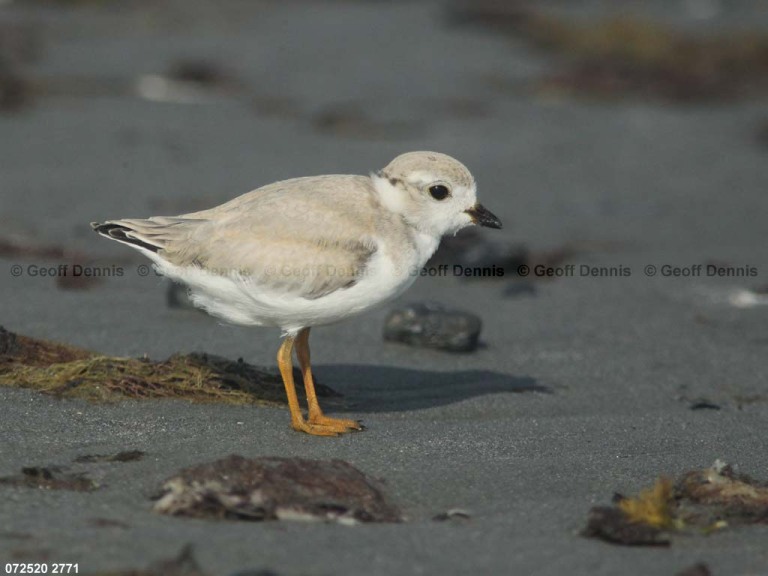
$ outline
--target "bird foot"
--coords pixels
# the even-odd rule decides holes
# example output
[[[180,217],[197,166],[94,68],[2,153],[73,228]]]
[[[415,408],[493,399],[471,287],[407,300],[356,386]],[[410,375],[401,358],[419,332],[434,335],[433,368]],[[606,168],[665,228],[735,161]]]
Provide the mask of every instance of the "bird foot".
[[[293,429],[313,435],[324,436],[337,436],[345,433],[364,430],[365,428],[360,422],[349,419],[340,419],[332,418],[322,415],[311,418],[307,421],[304,420],[291,422]]]
[[[309,418],[309,424],[313,424],[331,428],[340,433],[344,433],[354,431],[363,431],[365,428],[360,421],[349,419],[344,419],[332,418],[321,414],[319,415],[311,415]]]

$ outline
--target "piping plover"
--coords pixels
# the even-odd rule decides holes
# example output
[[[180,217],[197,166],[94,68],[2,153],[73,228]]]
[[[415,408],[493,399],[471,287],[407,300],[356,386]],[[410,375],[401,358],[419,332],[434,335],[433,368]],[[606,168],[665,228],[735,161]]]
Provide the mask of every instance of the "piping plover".
[[[311,434],[327,436],[363,429],[357,421],[324,416],[314,390],[308,342],[310,327],[335,322],[391,300],[408,288],[437,248],[441,237],[473,224],[501,229],[501,221],[476,201],[476,181],[464,165],[450,156],[433,152],[411,152],[396,157],[385,168],[368,176],[332,175],[298,178],[269,184],[211,209],[172,217],[158,216],[145,219],[123,219],[91,224],[100,235],[128,245],[150,257],[159,273],[188,285],[192,302],[212,315],[236,324],[281,327],[284,337],[277,358],[287,395],[293,429]],[[302,372],[309,411],[305,420],[297,399],[292,370],[292,352],[294,347]]]

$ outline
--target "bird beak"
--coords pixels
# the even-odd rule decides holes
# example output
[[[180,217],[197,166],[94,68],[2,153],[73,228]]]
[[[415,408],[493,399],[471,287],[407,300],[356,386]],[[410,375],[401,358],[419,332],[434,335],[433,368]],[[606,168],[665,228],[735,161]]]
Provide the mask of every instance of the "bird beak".
[[[502,224],[498,217],[496,216],[479,203],[478,203],[466,211],[472,220],[473,223],[481,226],[498,229],[502,229]]]

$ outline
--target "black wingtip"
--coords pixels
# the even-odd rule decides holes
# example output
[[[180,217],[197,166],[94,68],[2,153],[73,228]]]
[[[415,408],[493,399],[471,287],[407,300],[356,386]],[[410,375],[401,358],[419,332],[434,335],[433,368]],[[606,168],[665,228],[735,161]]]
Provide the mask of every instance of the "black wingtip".
[[[97,233],[105,237],[146,249],[155,253],[159,251],[159,247],[148,243],[136,238],[127,235],[128,232],[132,232],[131,228],[122,225],[110,223],[104,223],[92,222],[90,227]]]

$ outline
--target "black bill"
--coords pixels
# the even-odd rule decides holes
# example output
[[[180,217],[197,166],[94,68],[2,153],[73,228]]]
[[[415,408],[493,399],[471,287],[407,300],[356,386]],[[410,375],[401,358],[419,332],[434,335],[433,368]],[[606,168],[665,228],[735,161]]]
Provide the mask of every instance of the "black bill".
[[[502,224],[498,217],[496,216],[479,203],[478,203],[465,212],[470,215],[473,222],[478,225],[491,228],[500,229],[502,228]]]

